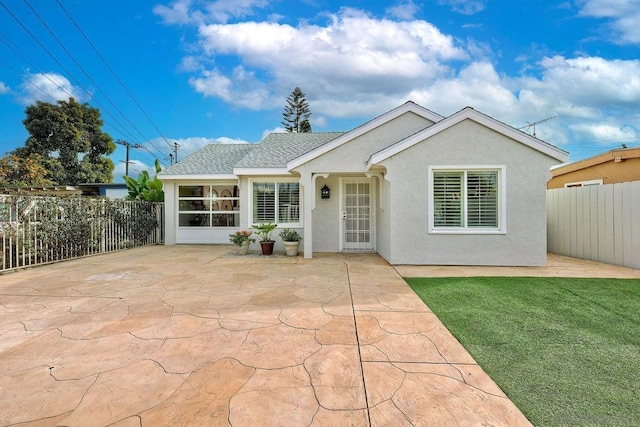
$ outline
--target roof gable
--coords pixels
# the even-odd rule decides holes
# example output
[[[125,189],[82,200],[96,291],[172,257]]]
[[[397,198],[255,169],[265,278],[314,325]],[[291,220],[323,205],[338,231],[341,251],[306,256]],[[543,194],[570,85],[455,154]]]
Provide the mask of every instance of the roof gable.
[[[565,162],[569,156],[567,152],[505,124],[470,107],[466,107],[458,112],[446,118],[441,120],[433,125],[390,146],[373,154],[367,162],[368,167],[379,163],[398,153],[407,149],[463,121],[469,119],[525,145],[543,153],[559,161]]]
[[[404,104],[389,111],[350,131],[338,137],[333,140],[295,158],[288,162],[286,166],[288,170],[294,169],[368,132],[408,112],[411,112],[419,116],[436,123],[444,119],[444,117],[432,111],[418,105],[411,101],[409,101]]]

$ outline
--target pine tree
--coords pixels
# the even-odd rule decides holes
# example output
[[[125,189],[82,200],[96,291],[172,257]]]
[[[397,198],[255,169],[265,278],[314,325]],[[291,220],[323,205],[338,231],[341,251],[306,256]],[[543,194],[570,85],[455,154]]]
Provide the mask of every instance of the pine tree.
[[[299,87],[296,87],[292,92],[287,99],[287,105],[285,105],[283,113],[283,119],[282,123],[287,131],[288,132],[305,132],[309,133],[312,131],[309,119],[311,112],[307,101],[305,95]]]

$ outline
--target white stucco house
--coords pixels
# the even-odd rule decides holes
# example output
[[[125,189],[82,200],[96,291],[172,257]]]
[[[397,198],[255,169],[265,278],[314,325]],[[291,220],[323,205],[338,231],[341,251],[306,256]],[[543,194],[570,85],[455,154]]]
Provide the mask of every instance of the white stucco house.
[[[157,175],[164,183],[166,206],[166,244],[197,243],[228,243],[228,234],[240,229],[249,229],[254,223],[275,222],[282,228],[295,228],[303,235],[303,253],[308,258],[319,252],[376,252],[393,264],[537,266],[546,264],[546,186],[552,165],[567,161],[568,153],[468,107],[448,117],[444,117],[412,102],[408,102],[348,132],[271,134],[258,144],[212,144],[186,157]],[[282,250],[281,242],[277,242],[275,250]]]

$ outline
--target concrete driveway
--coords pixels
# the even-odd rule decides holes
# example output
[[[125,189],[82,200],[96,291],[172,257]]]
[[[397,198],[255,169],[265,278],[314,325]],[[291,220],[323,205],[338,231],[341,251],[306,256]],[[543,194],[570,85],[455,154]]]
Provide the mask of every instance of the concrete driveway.
[[[276,426],[529,425],[528,421],[412,291],[393,267],[376,255],[320,255],[312,259],[233,255],[230,246],[154,246],[87,258],[0,275],[0,425],[65,426],[130,426],[191,425]]]

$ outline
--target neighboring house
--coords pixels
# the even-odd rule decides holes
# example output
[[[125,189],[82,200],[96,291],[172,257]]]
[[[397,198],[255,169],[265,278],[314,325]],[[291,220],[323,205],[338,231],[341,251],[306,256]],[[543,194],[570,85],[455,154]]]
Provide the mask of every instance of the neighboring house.
[[[0,194],[7,195],[15,194],[26,195],[49,196],[76,196],[81,195],[82,191],[78,187],[61,185],[53,185],[49,186],[31,186],[9,187],[0,187]]]
[[[590,158],[556,167],[551,170],[552,178],[547,184],[547,188],[579,187],[593,185],[600,185],[635,181],[640,180],[640,147],[628,148],[615,149]]]
[[[27,195],[50,196],[103,196],[112,199],[123,199],[129,194],[125,183],[83,183],[76,186],[35,186],[13,187],[0,187],[0,194],[18,194]]]
[[[164,183],[166,205],[165,244],[188,243],[228,243],[228,234],[239,229],[248,229],[255,223],[274,221],[282,228],[296,228],[303,234],[304,257],[310,258],[314,252],[377,252],[392,264],[494,265],[544,265],[546,261],[546,186],[550,166],[567,160],[567,153],[468,107],[446,118],[412,102],[408,102],[346,133],[301,133],[269,134],[260,144],[216,144],[207,146],[162,171],[158,176]]]
[[[112,199],[125,199],[129,193],[125,183],[85,183],[77,185],[82,192],[82,196],[103,196]]]

